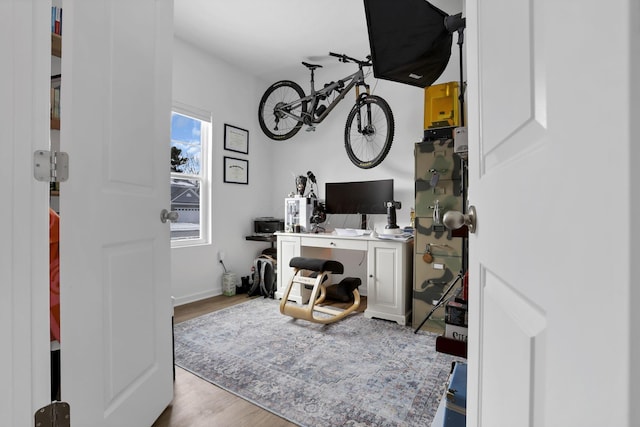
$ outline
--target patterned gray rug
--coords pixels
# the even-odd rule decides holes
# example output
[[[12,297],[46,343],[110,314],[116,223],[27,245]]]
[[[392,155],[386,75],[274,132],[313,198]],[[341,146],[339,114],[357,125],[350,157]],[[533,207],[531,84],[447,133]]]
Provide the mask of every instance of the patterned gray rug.
[[[258,298],[175,325],[175,348],[176,364],[204,379],[296,424],[303,426],[429,426],[438,407],[452,363],[456,358],[435,351],[435,335],[424,332],[414,334],[412,329],[388,321],[366,318],[360,313],[330,325],[315,324],[281,315],[276,300]]]

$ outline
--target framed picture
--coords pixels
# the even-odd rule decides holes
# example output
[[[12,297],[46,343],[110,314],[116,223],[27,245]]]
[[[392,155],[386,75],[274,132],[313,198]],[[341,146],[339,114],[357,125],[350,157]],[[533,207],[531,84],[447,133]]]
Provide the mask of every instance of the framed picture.
[[[248,160],[241,159],[229,157],[224,156],[224,183],[248,184]]]
[[[224,127],[224,149],[244,154],[248,154],[249,131],[244,129],[239,128],[231,125],[225,124]]]

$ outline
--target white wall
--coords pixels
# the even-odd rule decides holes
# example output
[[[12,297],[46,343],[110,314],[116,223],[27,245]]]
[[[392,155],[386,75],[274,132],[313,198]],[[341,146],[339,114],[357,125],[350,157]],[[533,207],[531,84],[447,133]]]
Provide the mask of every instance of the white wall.
[[[226,251],[225,264],[228,270],[241,275],[247,275],[253,259],[261,248],[260,244],[244,241],[244,236],[250,233],[252,217],[270,214],[271,194],[265,178],[270,175],[272,154],[270,147],[258,135],[256,94],[259,90],[253,77],[179,40],[174,41],[173,100],[213,113],[212,133],[213,144],[212,157],[213,164],[212,201],[212,245],[172,249],[172,282],[173,294],[178,304],[220,294],[223,269],[217,259],[218,250]],[[249,160],[249,185],[223,183],[223,156],[230,156]],[[249,156],[224,150],[224,123],[240,127],[249,131]]]
[[[395,133],[393,145],[389,154],[382,164],[371,169],[361,169],[352,164],[347,156],[344,145],[344,130],[347,116],[355,101],[355,93],[349,94],[323,122],[317,126],[315,132],[307,132],[305,127],[290,140],[279,142],[270,142],[273,148],[275,169],[280,172],[274,177],[275,181],[273,200],[280,207],[282,198],[295,189],[294,175],[305,175],[308,170],[312,170],[318,181],[319,197],[324,199],[324,186],[325,182],[358,181],[393,178],[394,182],[395,199],[401,201],[402,207],[397,213],[399,226],[409,225],[410,219],[409,215],[414,199],[414,144],[423,138],[424,101],[424,89],[382,80],[375,80],[372,74],[368,79],[375,94],[382,97],[389,103],[395,118]],[[356,69],[353,64],[339,64],[334,66],[329,62],[325,62],[325,67],[316,71],[316,85],[320,87],[325,83],[353,73]],[[355,215],[348,218],[342,216],[328,217],[328,227],[359,227],[360,217]],[[300,64],[300,74],[281,77],[297,81],[308,94],[309,80],[307,69]],[[457,59],[452,59],[453,63],[439,81],[456,81],[460,78],[456,74]],[[383,228],[386,223],[386,215],[377,215],[372,218],[376,228]],[[264,89],[270,84],[265,82]]]
[[[390,153],[381,165],[368,170],[360,169],[351,163],[345,152],[343,134],[347,115],[353,104],[354,96],[348,95],[314,132],[306,132],[304,128],[289,141],[276,142],[266,137],[260,129],[257,118],[258,103],[266,88],[274,82],[262,81],[178,39],[174,42],[173,100],[211,112],[213,117],[213,166],[212,200],[213,206],[213,245],[172,249],[172,272],[173,294],[178,305],[221,293],[221,278],[223,271],[217,257],[219,249],[226,252],[225,266],[240,276],[248,275],[253,259],[269,244],[247,241],[243,237],[250,233],[253,218],[260,216],[284,217],[283,198],[295,189],[294,176],[311,171],[317,176],[320,198],[324,198],[324,183],[329,182],[394,178],[395,198],[403,205],[397,213],[399,226],[407,225],[414,197],[414,143],[420,141],[423,135],[424,91],[419,88],[397,83],[367,78],[374,92],[389,102],[395,118],[395,137]],[[222,159],[224,155],[249,159],[249,185],[223,184]],[[224,122],[249,130],[249,156],[223,150],[223,136]],[[327,62],[316,73],[317,86],[355,72],[354,65]],[[437,82],[458,81],[458,52],[455,35],[451,59],[446,70]],[[358,227],[359,216],[330,216],[325,226],[329,229],[337,227]],[[291,74],[278,77],[297,81],[308,94],[309,76],[305,67],[298,65]],[[377,215],[372,218],[375,228],[385,227],[386,215]],[[357,53],[343,52],[356,58]]]

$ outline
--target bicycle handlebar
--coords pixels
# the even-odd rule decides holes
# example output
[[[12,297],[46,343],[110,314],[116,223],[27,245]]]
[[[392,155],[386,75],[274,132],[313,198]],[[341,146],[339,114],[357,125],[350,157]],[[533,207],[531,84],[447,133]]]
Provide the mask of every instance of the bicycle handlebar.
[[[372,65],[371,60],[371,55],[367,56],[367,60],[366,61],[362,61],[348,56],[344,54],[340,54],[332,52],[328,52],[330,56],[333,56],[338,58],[340,62],[352,62],[356,63],[361,66],[370,66]]]

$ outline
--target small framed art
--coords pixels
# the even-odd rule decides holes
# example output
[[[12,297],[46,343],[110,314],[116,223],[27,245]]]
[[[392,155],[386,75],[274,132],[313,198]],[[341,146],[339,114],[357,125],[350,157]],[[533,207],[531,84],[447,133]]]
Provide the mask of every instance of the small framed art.
[[[239,128],[225,123],[224,128],[224,149],[227,150],[245,154],[248,154],[249,150],[248,144],[249,142],[249,131],[244,129]]]
[[[248,160],[229,157],[224,156],[224,183],[248,184]]]

